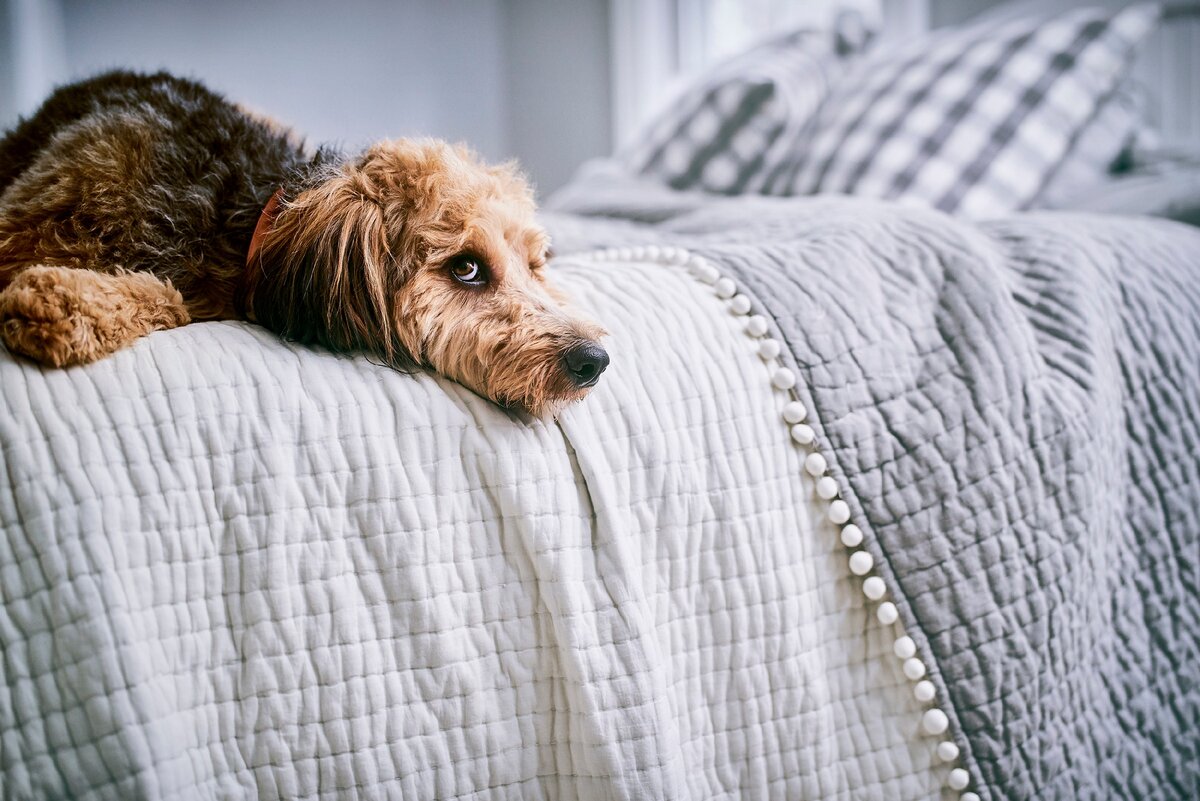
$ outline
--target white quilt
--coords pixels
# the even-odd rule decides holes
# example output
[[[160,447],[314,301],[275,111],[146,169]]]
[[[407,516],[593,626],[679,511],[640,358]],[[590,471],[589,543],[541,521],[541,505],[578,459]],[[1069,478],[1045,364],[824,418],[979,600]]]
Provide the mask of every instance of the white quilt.
[[[0,352],[0,799],[141,798],[896,799],[937,797],[943,778],[918,730],[921,710],[855,580],[779,416],[780,399],[737,318],[687,273],[656,264],[562,265],[555,268],[565,288],[609,328],[612,365],[593,394],[555,424],[516,417],[439,377],[397,373],[366,361],[283,344],[263,330],[240,324],[204,324],[151,336],[126,353],[83,369],[43,370]]]

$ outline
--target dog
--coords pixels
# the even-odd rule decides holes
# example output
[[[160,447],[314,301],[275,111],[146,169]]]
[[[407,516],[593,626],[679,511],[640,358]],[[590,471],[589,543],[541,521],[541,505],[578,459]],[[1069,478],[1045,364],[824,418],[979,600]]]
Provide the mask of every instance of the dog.
[[[428,139],[382,141],[349,158],[323,147],[312,154],[290,130],[230,102],[199,83],[160,72],[153,76],[118,70],[57,89],[38,111],[0,139],[0,338],[9,350],[55,368],[88,363],[113,353],[151,332],[208,320],[245,320],[266,327],[286,339],[342,351],[363,351],[395,369],[429,368],[502,405],[544,416],[584,397],[609,364],[600,326],[569,310],[567,299],[547,281],[548,235],[536,222],[532,190],[513,165],[487,166],[466,148]]]

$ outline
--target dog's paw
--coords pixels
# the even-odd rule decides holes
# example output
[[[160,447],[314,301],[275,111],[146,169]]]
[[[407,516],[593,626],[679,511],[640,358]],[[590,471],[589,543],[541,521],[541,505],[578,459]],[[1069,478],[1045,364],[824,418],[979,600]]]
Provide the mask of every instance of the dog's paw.
[[[0,294],[0,338],[9,350],[46,364],[59,367],[78,362],[80,349],[78,345],[87,339],[86,331],[81,330],[81,321],[74,311],[73,298],[59,287],[48,272],[52,268],[34,267],[23,271]]]
[[[66,268],[39,266],[25,269],[0,294],[0,338],[9,350],[48,365],[60,367],[91,362],[115,351],[153,330],[176,327],[190,320],[177,291],[150,275],[129,273],[109,274]]]

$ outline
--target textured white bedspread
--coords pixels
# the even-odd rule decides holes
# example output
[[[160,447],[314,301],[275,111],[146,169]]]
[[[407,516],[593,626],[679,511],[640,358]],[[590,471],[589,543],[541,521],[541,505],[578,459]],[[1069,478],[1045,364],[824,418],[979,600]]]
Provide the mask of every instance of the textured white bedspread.
[[[517,418],[449,382],[426,374],[404,375],[352,358],[286,345],[251,325],[205,324],[154,335],[114,358],[85,368],[48,372],[0,353],[0,798],[687,798],[892,799],[937,797],[940,782],[926,743],[915,735],[920,715],[883,628],[871,621],[832,526],[824,521],[753,344],[709,289],[662,265],[561,266],[564,287],[609,328],[613,364],[589,399],[553,423]]]

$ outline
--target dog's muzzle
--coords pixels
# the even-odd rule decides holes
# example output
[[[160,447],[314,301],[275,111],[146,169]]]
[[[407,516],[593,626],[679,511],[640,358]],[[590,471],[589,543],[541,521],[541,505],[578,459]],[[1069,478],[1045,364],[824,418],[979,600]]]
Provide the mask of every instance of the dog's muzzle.
[[[574,345],[564,352],[562,356],[562,364],[567,374],[577,388],[586,388],[595,385],[608,365],[610,360],[606,351],[597,343],[588,341]]]

